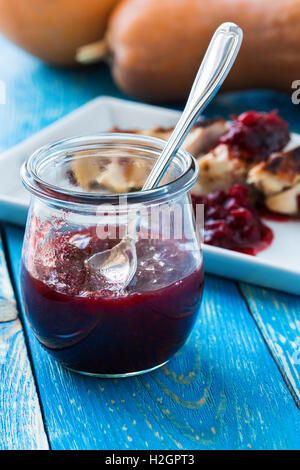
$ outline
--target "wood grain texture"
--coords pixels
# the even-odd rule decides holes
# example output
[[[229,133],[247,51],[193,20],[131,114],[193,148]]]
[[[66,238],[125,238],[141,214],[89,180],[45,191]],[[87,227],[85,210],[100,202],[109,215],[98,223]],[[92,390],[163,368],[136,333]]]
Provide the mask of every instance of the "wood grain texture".
[[[300,298],[295,296],[285,294],[275,291],[262,289],[258,287],[241,284],[242,291],[248,303],[251,312],[269,348],[271,353],[279,368],[283,377],[289,388],[299,409],[300,407]]]
[[[1,235],[0,236],[0,324],[13,321],[18,318],[18,312],[16,302],[7,267],[5,257],[3,245]]]
[[[16,303],[5,260],[2,240],[0,236],[0,431],[0,450],[48,449],[48,443],[43,424],[39,402],[25,344],[21,323],[19,319]]]
[[[300,415],[290,394],[235,284],[212,276],[207,276],[203,303],[197,324],[187,344],[165,367],[153,373],[134,378],[118,380],[106,380],[81,376],[65,370],[49,357],[35,339],[26,321],[25,325],[28,336],[52,449],[249,449],[294,449],[300,447]],[[14,276],[18,278],[23,230],[7,226],[5,230]]]

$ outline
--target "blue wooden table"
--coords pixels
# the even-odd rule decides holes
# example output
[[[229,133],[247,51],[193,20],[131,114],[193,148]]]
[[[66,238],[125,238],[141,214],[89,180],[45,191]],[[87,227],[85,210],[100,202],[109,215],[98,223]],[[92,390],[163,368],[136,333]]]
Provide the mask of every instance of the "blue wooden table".
[[[300,447],[300,379],[300,298],[206,275],[205,292],[198,321],[186,345],[168,365],[150,374],[130,379],[108,380],[84,377],[64,370],[45,353],[34,338],[24,316],[19,294],[19,268],[24,229],[6,224],[1,225],[0,260],[0,449],[269,449],[294,449]],[[106,66],[72,70],[51,68],[16,48],[4,39],[0,39],[0,79],[6,84],[6,105],[0,105],[0,151],[5,150],[89,100],[102,94],[121,97],[121,93],[115,88]],[[300,131],[300,107],[292,105],[289,96],[267,92],[220,95],[208,108],[207,115],[222,114],[226,116],[251,108],[266,110],[277,108],[291,124],[291,129]]]

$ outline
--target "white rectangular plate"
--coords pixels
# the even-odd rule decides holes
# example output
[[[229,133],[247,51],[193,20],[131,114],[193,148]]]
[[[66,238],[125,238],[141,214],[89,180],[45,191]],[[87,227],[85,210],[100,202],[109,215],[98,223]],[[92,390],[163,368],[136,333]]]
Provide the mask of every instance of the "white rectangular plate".
[[[60,139],[77,135],[90,134],[106,131],[115,126],[126,129],[133,128],[147,128],[158,125],[167,127],[172,125],[177,121],[179,113],[173,110],[106,97],[102,97],[92,101],[16,146],[0,155],[0,220],[25,225],[29,200],[29,195],[22,185],[20,180],[19,173],[21,165],[30,155],[34,151],[41,146]],[[266,222],[274,232],[274,240],[270,247],[254,257],[207,245],[204,246],[204,260],[206,272],[216,274],[221,276],[277,289],[296,294],[300,294],[300,221],[280,222]],[[300,135],[292,138],[300,143]]]

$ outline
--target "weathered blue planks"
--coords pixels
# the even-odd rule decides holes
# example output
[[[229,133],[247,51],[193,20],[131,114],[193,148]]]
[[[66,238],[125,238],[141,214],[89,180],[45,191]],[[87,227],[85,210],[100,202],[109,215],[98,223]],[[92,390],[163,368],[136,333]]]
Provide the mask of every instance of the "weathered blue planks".
[[[199,320],[187,345],[166,367],[153,373],[135,378],[119,380],[104,380],[85,377],[66,371],[53,361],[42,349],[34,338],[25,320],[25,325],[28,337],[50,442],[53,449],[196,449],[200,448],[207,449],[292,449],[300,446],[300,415],[290,394],[235,284],[229,281],[207,276],[204,299]],[[14,277],[18,278],[23,230],[7,226],[5,230]]]
[[[43,424],[39,402],[28,357],[22,327],[18,315],[16,303],[5,260],[2,240],[0,237],[0,450],[25,449],[48,449],[48,443]]]
[[[300,408],[300,298],[295,296],[285,294],[275,291],[262,289],[258,287],[241,284],[242,291],[249,305],[252,314],[282,374],[284,379],[293,395],[298,407]]]

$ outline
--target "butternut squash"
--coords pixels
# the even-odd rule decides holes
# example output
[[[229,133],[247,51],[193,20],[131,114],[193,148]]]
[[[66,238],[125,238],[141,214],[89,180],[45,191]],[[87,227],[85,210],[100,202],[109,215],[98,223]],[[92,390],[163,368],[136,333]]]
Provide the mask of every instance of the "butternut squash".
[[[244,29],[244,40],[237,60],[223,87],[228,89],[255,88],[271,88],[289,91],[293,80],[300,79],[300,0],[123,0],[114,11],[109,22],[107,38],[112,57],[112,72],[117,84],[125,93],[147,101],[176,101],[185,99],[213,32],[223,21],[233,21]]]
[[[82,45],[98,40],[104,35],[109,14],[119,0],[0,0],[0,31],[9,39],[30,53],[48,62],[59,65],[71,65],[76,63],[76,49]]]

